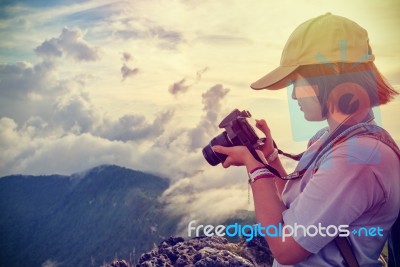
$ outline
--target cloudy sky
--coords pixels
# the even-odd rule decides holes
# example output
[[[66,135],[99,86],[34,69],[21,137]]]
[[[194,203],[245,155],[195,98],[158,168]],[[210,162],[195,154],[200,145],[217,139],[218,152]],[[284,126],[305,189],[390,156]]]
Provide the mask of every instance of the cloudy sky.
[[[255,118],[266,118],[280,147],[286,151],[301,152],[306,144],[293,139],[286,89],[276,92],[252,91],[248,85],[279,64],[282,49],[290,33],[303,21],[328,12],[350,18],[368,30],[377,66],[395,88],[400,89],[400,0],[358,0],[303,0],[295,1],[187,0],[85,1],[81,0],[29,1],[2,0],[0,11],[0,176],[19,173],[28,174],[69,174],[82,171],[101,164],[116,164],[139,170],[161,174],[171,179],[173,185],[166,195],[173,205],[182,205],[181,211],[191,210],[191,220],[206,213],[212,217],[230,211],[232,207],[247,208],[246,173],[240,168],[223,169],[209,166],[202,157],[201,150],[213,136],[221,132],[217,127],[220,120],[234,108],[250,110]],[[398,99],[379,109],[380,122],[399,142],[400,138],[400,124],[393,114],[399,114],[400,103]],[[290,161],[285,166],[295,166]],[[304,127],[314,127],[309,123]]]

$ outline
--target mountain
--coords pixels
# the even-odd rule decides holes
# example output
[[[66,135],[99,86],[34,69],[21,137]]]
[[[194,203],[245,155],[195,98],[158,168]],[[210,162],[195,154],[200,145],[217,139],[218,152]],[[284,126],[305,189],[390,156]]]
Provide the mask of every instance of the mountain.
[[[158,197],[169,187],[168,180],[157,176],[112,165],[107,165],[94,168],[84,173],[67,176],[58,175],[36,176],[16,175],[0,178],[0,266],[53,266],[98,266],[105,262],[109,262],[117,257],[128,259],[134,257],[138,258],[142,253],[152,248],[154,244],[175,233],[178,218],[164,212],[163,204],[158,201]]]

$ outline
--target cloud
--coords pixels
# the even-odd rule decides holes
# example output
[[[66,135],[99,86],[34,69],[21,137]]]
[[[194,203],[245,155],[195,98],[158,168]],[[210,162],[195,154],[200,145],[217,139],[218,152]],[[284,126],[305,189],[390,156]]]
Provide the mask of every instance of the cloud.
[[[122,56],[122,60],[123,62],[127,62],[131,60],[132,59],[132,55],[131,54],[127,52],[123,52]]]
[[[143,151],[141,147],[142,142],[155,142],[164,132],[166,126],[173,116],[173,111],[168,110],[159,114],[152,123],[148,123],[146,117],[139,115],[125,115],[115,121],[111,119],[103,118],[104,122],[97,127],[92,127],[97,121],[88,115],[86,123],[79,121],[82,114],[78,113],[64,117],[67,121],[61,126],[71,129],[66,130],[53,125],[53,131],[49,134],[41,129],[47,127],[47,122],[39,117],[33,117],[22,126],[18,125],[13,119],[5,117],[0,118],[0,176],[16,173],[35,174],[50,174],[55,173],[66,174],[87,169],[102,164],[115,164],[159,174],[166,176],[173,175],[169,168],[171,155],[178,154],[173,152],[165,153],[165,148],[151,150],[147,148]],[[150,159],[144,160],[145,153],[154,155]],[[85,124],[90,127],[83,129]],[[163,170],[160,166],[166,167]]]
[[[19,124],[21,124],[30,118],[33,114],[48,118],[52,113],[49,108],[52,106],[57,96],[65,93],[65,88],[59,79],[57,67],[52,61],[44,61],[33,65],[27,62],[20,62],[13,64],[0,64],[0,116],[10,117],[15,120]]]
[[[126,3],[122,2],[115,2],[103,4],[101,3],[93,3],[93,5],[82,5],[82,9],[75,12],[69,13],[64,17],[62,19],[67,22],[74,25],[82,25],[86,28],[92,28],[96,24],[104,22],[108,23],[114,17],[118,16],[122,12],[120,11],[126,7]],[[83,0],[83,2],[87,1],[88,0]],[[82,0],[76,0],[81,2]],[[107,28],[103,30],[108,30]]]
[[[238,46],[247,45],[251,44],[251,40],[240,36],[230,35],[218,34],[215,34],[211,35],[201,35],[194,41],[197,42],[209,44],[223,46],[233,46],[237,45]]]
[[[46,58],[58,58],[64,55],[73,59],[77,61],[95,61],[99,59],[98,48],[90,46],[83,38],[85,34],[79,29],[72,30],[66,27],[64,27],[61,34],[58,38],[52,38],[49,40],[44,41],[41,45],[36,48],[35,51],[39,56]]]
[[[52,6],[62,6],[68,4],[66,3],[71,4],[78,3],[86,1],[87,0],[73,0],[69,1],[61,0],[48,1],[44,0],[31,1],[27,0],[21,0],[17,1],[9,0],[3,0],[2,3],[3,6],[9,6],[20,5],[22,4],[31,6],[44,8]]]
[[[128,151],[137,151],[141,144],[147,142],[153,142],[163,135],[169,122],[173,119],[174,110],[170,108],[158,113],[150,123],[143,114],[132,114],[126,113],[116,118],[107,115],[99,107],[94,104],[86,86],[91,77],[83,74],[62,79],[59,78],[59,70],[56,62],[48,60],[34,64],[23,62],[12,64],[0,64],[0,162],[0,175],[5,175],[13,173],[34,173],[38,174],[53,173],[62,173],[66,174],[95,166],[97,164],[112,163],[141,169],[133,163],[139,161],[140,154],[133,156],[125,151],[120,155],[120,146],[130,143]],[[96,159],[96,154],[105,152],[103,156]],[[64,156],[55,157],[61,150]],[[96,146],[100,149],[83,145],[85,141],[89,146]],[[104,146],[108,147],[106,151],[100,151]],[[67,164],[63,163],[62,159],[70,162]],[[86,160],[79,155],[86,155]],[[125,53],[125,61],[129,58]],[[160,158],[164,161],[168,160],[164,157]]]
[[[190,144],[190,148],[192,151],[202,147],[209,142],[215,133],[218,129],[218,125],[219,123],[218,118],[220,114],[221,108],[221,101],[228,93],[230,89],[224,88],[222,84],[217,84],[210,88],[209,90],[202,94],[203,109],[205,113],[196,128],[192,129],[188,134],[191,141]]]
[[[181,94],[179,93],[184,93],[189,89],[190,85],[185,85],[186,81],[186,79],[182,79],[182,80],[173,84],[169,87],[169,92],[174,95]]]
[[[18,62],[14,64],[0,64],[0,92],[1,96],[14,100],[17,99],[25,98],[33,92],[41,92],[48,91],[54,85],[54,81],[57,75],[55,65],[49,61],[46,61],[33,65],[27,62]]]
[[[195,85],[201,80],[202,76],[205,72],[209,70],[208,66],[196,72],[196,80],[191,84],[186,84],[186,79],[184,78],[181,80],[170,85],[169,90],[168,90],[172,95],[176,95],[186,93],[190,87],[194,86]]]
[[[159,41],[159,47],[169,50],[173,50],[177,49],[178,45],[185,42],[184,41],[183,35],[181,32],[170,30],[168,30],[161,26],[157,26],[149,29],[149,33],[152,39],[153,38],[157,38]]]
[[[131,54],[127,52],[123,52],[122,57],[123,65],[120,70],[121,72],[122,77],[122,81],[123,81],[129,77],[133,77],[134,76],[139,72],[139,68],[129,68],[126,63],[132,60],[132,58],[133,58]]]
[[[151,151],[147,148],[140,152],[142,143],[154,142],[164,134],[166,127],[173,117],[173,110],[167,110],[158,114],[151,124],[143,115],[125,115],[116,120],[106,117],[101,117],[97,110],[92,107],[88,116],[84,118],[84,114],[89,110],[82,109],[82,103],[77,107],[68,103],[67,108],[57,112],[65,121],[54,119],[50,122],[38,116],[33,116],[22,125],[18,125],[12,118],[0,117],[0,176],[16,173],[37,174],[50,174],[55,173],[66,174],[87,169],[102,164],[116,164],[136,169],[140,169],[165,175],[172,174],[168,169],[171,153],[166,156],[165,147]],[[147,153],[155,153],[155,158],[160,158],[155,167],[154,162],[147,167],[142,155]],[[168,166],[164,171],[158,166]]]
[[[169,109],[159,113],[154,120],[153,123],[148,123],[146,119],[143,115],[124,115],[117,120],[112,120],[106,119],[94,132],[100,136],[109,140],[127,141],[150,140],[155,139],[164,133],[166,125],[170,122],[174,115],[174,109]]]
[[[29,131],[25,129],[18,129],[14,121],[8,118],[0,118],[0,140],[7,136],[6,141],[0,141],[0,146],[2,150],[0,154],[0,163],[1,175],[5,175],[13,173],[32,174],[71,174],[72,170],[83,170],[103,164],[116,164],[133,167],[137,157],[134,146],[118,141],[113,141],[98,137],[88,133],[78,135],[73,133],[66,133],[60,136],[31,136]],[[7,131],[2,130],[7,127]]]
[[[139,69],[137,68],[130,68],[125,64],[121,67],[121,71],[122,79],[123,81],[129,77],[132,77],[136,75],[139,71]]]
[[[160,199],[168,206],[166,208],[169,213],[184,216],[178,226],[182,234],[186,234],[185,229],[190,221],[197,220],[199,224],[220,222],[228,217],[238,209],[247,210],[252,204],[248,201],[247,186],[244,178],[246,175],[245,170],[240,168],[231,168],[224,170],[221,175],[221,166],[212,167],[208,166],[206,171],[195,175],[177,180],[164,192]]]
[[[203,110],[205,110],[207,114],[206,117],[211,120],[214,121],[218,112],[220,111],[221,105],[220,101],[224,98],[229,91],[229,89],[225,88],[224,89],[222,84],[217,84],[212,87],[206,92],[202,94],[202,100],[203,106],[204,104]]]
[[[206,66],[205,68],[198,71],[197,70],[196,77],[196,81],[200,81],[202,77],[202,76],[205,72],[209,70],[208,66],[207,68]]]
[[[35,65],[25,62],[13,64],[0,65],[0,111],[0,117],[6,117],[12,120],[21,131],[27,131],[37,137],[52,136],[61,136],[67,134],[80,134],[87,133],[107,139],[124,141],[133,140],[143,140],[153,138],[163,133],[164,127],[172,118],[174,113],[172,108],[158,114],[153,123],[148,123],[143,115],[137,114],[126,114],[116,119],[108,117],[95,107],[89,94],[85,89],[88,77],[84,76],[77,76],[60,81],[56,65],[48,60]]]
[[[52,107],[53,113],[51,120],[55,128],[60,127],[66,132],[75,133],[77,134],[89,132],[92,130],[98,119],[88,94],[80,90],[75,92],[66,92],[65,94],[58,97]]]
[[[53,134],[58,135],[64,132],[83,133],[92,131],[96,126],[102,116],[95,109],[89,95],[85,90],[85,86],[88,78],[84,75],[62,80],[59,77],[58,70],[54,62],[48,61],[43,61],[35,65],[25,62],[13,64],[0,65],[0,108],[0,117],[8,117],[15,121],[19,127],[24,127],[33,131],[38,135],[49,135]]]
[[[157,23],[148,19],[144,19],[133,18],[125,21],[125,28],[116,31],[116,35],[126,40],[144,40],[154,42],[158,48],[165,50],[177,50],[180,45],[186,42],[186,41],[182,32],[175,30],[168,29],[164,26],[161,26]]]

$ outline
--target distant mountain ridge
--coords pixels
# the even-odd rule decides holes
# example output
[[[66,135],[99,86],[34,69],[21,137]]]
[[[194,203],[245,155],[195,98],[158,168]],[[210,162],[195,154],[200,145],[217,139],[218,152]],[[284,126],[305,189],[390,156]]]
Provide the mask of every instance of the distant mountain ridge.
[[[179,218],[164,213],[163,204],[158,201],[158,197],[168,188],[169,184],[168,180],[157,176],[113,165],[103,165],[79,174],[74,174],[70,176],[56,175],[37,176],[19,175],[6,176],[0,179],[0,266],[41,266],[45,263],[55,263],[59,266],[98,266],[104,262],[108,262],[117,257],[126,258],[139,257],[141,253],[150,249],[156,243],[175,233]]]

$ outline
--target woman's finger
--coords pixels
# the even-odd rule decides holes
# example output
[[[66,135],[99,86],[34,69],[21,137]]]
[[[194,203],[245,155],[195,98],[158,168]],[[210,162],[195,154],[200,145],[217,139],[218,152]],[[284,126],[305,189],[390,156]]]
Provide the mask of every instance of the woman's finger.
[[[230,148],[229,147],[219,146],[221,145],[217,145],[212,147],[213,151],[218,153],[228,155],[230,150]]]
[[[222,164],[223,167],[227,168],[231,166],[239,166],[243,165],[248,155],[252,156],[251,155],[247,148],[243,146],[226,147],[217,145],[212,147],[214,152],[224,154],[228,156]]]
[[[270,134],[270,130],[265,120],[263,119],[259,119],[261,120],[256,120],[256,127],[262,131],[265,135],[269,135]]]

